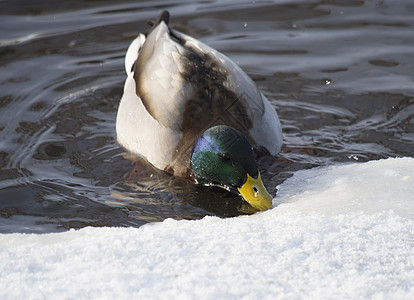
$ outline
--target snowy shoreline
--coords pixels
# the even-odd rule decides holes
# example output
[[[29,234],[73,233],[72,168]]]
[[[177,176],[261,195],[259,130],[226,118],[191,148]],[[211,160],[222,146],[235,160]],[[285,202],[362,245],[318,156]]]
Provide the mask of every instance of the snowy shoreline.
[[[273,207],[269,210],[255,215],[224,219],[208,217],[195,221],[177,221],[168,219],[160,223],[147,224],[139,228],[87,228],[60,233],[40,234],[0,234],[0,299],[87,298],[152,298],[214,299],[219,298],[277,299],[320,298],[350,299],[356,298],[412,299],[414,295],[414,158],[391,158],[383,160],[320,168],[300,171],[281,185]]]

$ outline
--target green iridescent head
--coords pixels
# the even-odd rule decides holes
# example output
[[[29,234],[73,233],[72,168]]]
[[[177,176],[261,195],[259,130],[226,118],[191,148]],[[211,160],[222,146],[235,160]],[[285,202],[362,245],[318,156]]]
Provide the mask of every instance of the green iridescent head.
[[[208,129],[198,138],[194,145],[191,160],[191,164],[195,179],[201,184],[210,185],[217,185],[226,188],[230,188],[237,189],[243,198],[253,207],[259,210],[267,210],[272,204],[272,198],[263,185],[251,145],[243,134],[231,127],[223,125],[219,125]]]

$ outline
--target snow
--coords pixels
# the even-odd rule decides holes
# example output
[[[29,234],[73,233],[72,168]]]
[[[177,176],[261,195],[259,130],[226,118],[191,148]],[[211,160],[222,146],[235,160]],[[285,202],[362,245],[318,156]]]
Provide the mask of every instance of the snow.
[[[42,234],[0,234],[0,299],[114,299],[218,299],[333,299],[414,299],[414,158],[391,158],[384,160],[333,166],[300,171],[281,185],[273,207],[269,210],[255,215],[224,219],[208,217],[195,221],[177,221],[169,219],[137,228],[87,228],[60,233]]]

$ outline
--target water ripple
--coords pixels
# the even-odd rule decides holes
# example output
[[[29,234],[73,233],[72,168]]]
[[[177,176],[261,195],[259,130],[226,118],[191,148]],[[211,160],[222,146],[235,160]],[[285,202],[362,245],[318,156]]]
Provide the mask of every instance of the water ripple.
[[[283,125],[284,145],[279,158],[263,157],[259,160],[264,181],[273,195],[277,186],[297,170],[351,161],[364,161],[392,156],[414,156],[414,82],[412,67],[414,56],[412,4],[409,0],[388,1],[241,1],[183,2],[169,1],[124,1],[117,3],[73,1],[42,3],[0,1],[2,24],[0,35],[0,203],[1,232],[49,232],[89,226],[138,226],[170,217],[178,219],[199,219],[208,214],[224,217],[239,215],[243,208],[239,197],[213,187],[200,187],[155,170],[142,161],[128,156],[115,141],[115,118],[124,80],[123,57],[130,42],[137,33],[149,29],[146,20],[152,19],[163,9],[170,9],[173,26],[199,38],[232,58],[253,78],[278,111]]]

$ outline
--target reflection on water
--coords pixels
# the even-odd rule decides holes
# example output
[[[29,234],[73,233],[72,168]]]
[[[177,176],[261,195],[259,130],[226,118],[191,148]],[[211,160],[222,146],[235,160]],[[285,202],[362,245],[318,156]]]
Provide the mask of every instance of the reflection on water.
[[[252,77],[279,112],[284,132],[284,146],[279,158],[265,157],[259,160],[265,182],[271,193],[276,194],[275,187],[297,170],[350,161],[361,161],[414,154],[414,81],[412,67],[414,56],[413,16],[414,6],[410,0],[386,1],[284,1],[277,3],[256,1],[196,2],[183,3],[178,1],[130,1],[114,2],[56,1],[38,3],[19,1],[0,1],[1,24],[0,29],[0,232],[48,232],[88,226],[136,226],[170,217],[178,219],[198,219],[206,215],[233,216],[240,214],[242,203],[239,197],[216,188],[199,187],[157,171],[140,161],[131,160],[115,142],[115,117],[125,78],[123,60],[126,49],[135,35],[148,29],[145,20],[154,18],[163,8],[171,11],[172,26],[200,39],[231,57]]]

